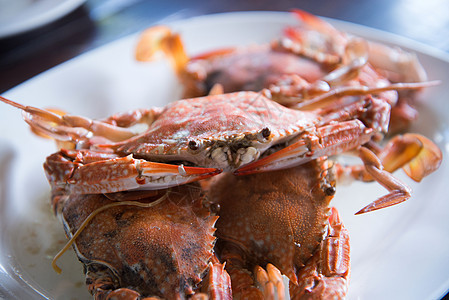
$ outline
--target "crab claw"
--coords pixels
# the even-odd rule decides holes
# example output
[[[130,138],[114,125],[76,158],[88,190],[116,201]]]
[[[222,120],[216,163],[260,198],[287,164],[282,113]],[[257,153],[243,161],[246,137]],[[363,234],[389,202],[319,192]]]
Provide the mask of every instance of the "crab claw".
[[[381,159],[384,166],[385,170],[391,172],[400,167],[404,170],[409,177],[418,183],[424,178],[439,168],[442,160],[442,153],[438,146],[436,145],[430,140],[419,134],[408,133],[403,135],[394,137],[387,145],[380,155],[382,155]]]
[[[222,169],[213,168],[193,167],[189,167],[181,165],[174,165],[161,163],[145,162],[140,163],[141,178],[142,176],[145,180],[143,185],[145,189],[162,189],[204,179],[218,174],[222,172]]]
[[[146,29],[142,34],[136,48],[135,56],[138,61],[150,61],[158,58],[157,54],[161,51],[169,58],[175,70],[178,74],[185,69],[185,67],[189,59],[184,49],[183,44],[179,35],[172,32],[170,28],[160,25]]]
[[[219,174],[222,170],[214,168],[188,167],[181,165],[173,165],[146,161],[142,159],[135,159],[130,155],[126,157],[119,157],[113,154],[108,157],[100,153],[97,162],[92,157],[92,152],[89,152],[89,162],[84,162],[84,151],[60,151],[48,157],[44,165],[48,180],[53,187],[80,194],[98,194],[111,193],[129,190],[152,190],[163,189],[203,179]]]

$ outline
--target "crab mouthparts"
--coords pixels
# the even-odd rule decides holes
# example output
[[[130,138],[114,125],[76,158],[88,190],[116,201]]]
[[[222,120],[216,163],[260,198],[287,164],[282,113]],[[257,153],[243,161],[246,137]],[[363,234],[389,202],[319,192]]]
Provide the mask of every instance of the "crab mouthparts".
[[[218,147],[213,150],[211,155],[212,160],[221,168],[225,170],[228,169],[234,169],[258,159],[261,153],[254,147],[239,148],[237,151],[232,151],[232,149],[226,146],[222,147]]]

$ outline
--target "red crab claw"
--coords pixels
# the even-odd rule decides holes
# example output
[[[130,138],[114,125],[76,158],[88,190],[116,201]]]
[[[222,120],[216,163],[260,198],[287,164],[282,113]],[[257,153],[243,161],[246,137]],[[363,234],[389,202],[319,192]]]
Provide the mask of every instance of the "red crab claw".
[[[89,194],[110,193],[136,189],[155,190],[180,185],[210,177],[220,173],[220,169],[212,168],[190,167],[179,165],[173,165],[146,161],[142,159],[135,159],[130,155],[126,157],[119,157],[114,154],[107,155],[99,152],[95,162],[95,152],[87,151],[74,151],[60,151],[48,157],[44,165],[48,180],[54,188],[62,188],[71,192],[83,194]]]
[[[62,112],[60,113],[55,113],[51,111],[29,106],[26,106],[8,99],[0,96],[0,101],[17,108],[21,109],[24,113],[24,118],[26,122],[30,125],[33,131],[38,135],[44,137],[54,137],[52,133],[56,134],[55,130],[45,130],[39,126],[33,126],[30,121],[31,117],[29,118],[26,117],[26,114],[34,116],[34,118],[39,119],[45,119],[47,123],[48,128],[56,127],[54,126],[59,125],[63,125],[63,121],[61,116]],[[60,140],[67,140],[67,138],[63,138],[65,139]]]
[[[396,136],[392,139],[382,151],[379,156],[385,169],[390,172],[402,167],[402,168],[410,178],[417,182],[419,182],[425,177],[437,170],[441,164],[442,158],[442,153],[437,145],[427,138],[419,134],[407,133],[407,134]]]
[[[272,154],[240,168],[234,172],[237,175],[243,175],[280,169],[291,167],[302,164],[313,159],[324,156],[335,155],[353,149],[368,142],[371,138],[373,134],[373,130],[365,127],[359,119],[335,124],[323,126],[318,128],[315,134],[310,133],[300,136],[296,142]]]
[[[337,174],[339,180],[350,179],[354,179],[367,182],[375,180],[387,189],[389,193],[368,205],[356,214],[364,213],[398,204],[410,198],[410,188],[390,174],[401,167],[411,179],[418,182],[439,168],[442,160],[442,154],[440,149],[431,141],[422,135],[409,133],[402,135],[396,136],[388,142],[386,146],[382,149],[371,142],[367,144],[373,151],[364,147],[360,148],[359,155],[365,165],[360,165],[344,166],[337,164]]]
[[[172,32],[170,28],[160,25],[146,29],[142,34],[136,48],[135,56],[138,61],[150,61],[157,58],[157,54],[161,51],[165,54],[178,74],[184,70],[189,59],[184,49],[183,44],[179,35]]]
[[[349,235],[347,230],[341,221],[337,210],[333,207],[329,219],[329,223],[328,234],[322,242],[321,247],[308,262],[305,267],[299,270],[297,274],[298,280],[298,285],[290,283],[289,291],[291,299],[344,299],[348,289],[350,273],[350,250]]]

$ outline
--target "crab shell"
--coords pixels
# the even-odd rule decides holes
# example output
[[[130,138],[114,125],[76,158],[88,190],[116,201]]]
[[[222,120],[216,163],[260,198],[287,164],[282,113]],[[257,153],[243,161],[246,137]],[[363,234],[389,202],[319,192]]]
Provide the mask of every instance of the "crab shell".
[[[284,75],[289,75],[296,74],[310,82],[313,82],[324,76],[325,72],[318,63],[302,57],[274,46],[266,44],[267,45],[253,45],[246,47],[241,47],[219,50],[193,57],[188,62],[183,70],[179,74],[179,78],[184,87],[184,98],[204,96],[208,94],[214,85],[218,83],[222,86],[225,93],[237,91],[259,91],[275,83]]]
[[[170,299],[192,295],[206,273],[209,262],[213,254],[215,223],[218,217],[212,216],[202,203],[204,197],[198,185],[185,185],[166,191],[159,191],[152,197],[145,197],[138,202],[148,203],[168,193],[165,200],[152,207],[144,208],[127,205],[109,208],[97,214],[77,238],[74,244],[75,252],[85,268],[87,284],[91,293],[98,299],[116,290],[125,288],[143,296],[157,296]],[[89,214],[98,209],[115,201],[109,199],[104,195],[80,195],[72,194],[55,201],[56,209],[68,236],[72,236]]]
[[[196,166],[220,168],[224,170],[234,170],[241,166],[258,159],[261,154],[274,145],[284,142],[301,133],[315,128],[320,119],[315,113],[292,110],[282,106],[268,99],[260,93],[252,92],[236,92],[236,93],[217,95],[183,100],[179,100],[167,106],[146,132],[136,137],[111,146],[119,155],[127,155],[132,154],[136,157],[154,161],[171,162],[176,161],[189,162]]]
[[[226,256],[230,249],[239,249],[239,254],[245,263],[244,267],[251,271],[257,265],[273,264],[294,283],[298,283],[297,272],[318,249],[326,230],[330,211],[329,204],[335,192],[335,182],[330,163],[324,159],[318,159],[298,167],[277,171],[244,176],[234,176],[227,174],[214,178],[209,190],[209,196],[212,201],[220,205],[219,219],[216,224],[219,250],[221,247],[221,255]]]

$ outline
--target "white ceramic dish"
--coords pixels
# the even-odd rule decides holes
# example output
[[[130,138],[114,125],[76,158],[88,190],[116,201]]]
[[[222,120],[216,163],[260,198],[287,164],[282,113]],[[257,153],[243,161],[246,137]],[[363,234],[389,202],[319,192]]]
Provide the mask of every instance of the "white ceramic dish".
[[[64,16],[79,7],[86,0],[13,0],[0,0],[0,38],[4,38],[43,26]]]
[[[356,183],[349,186],[340,186],[333,204],[338,208],[351,234],[352,256],[352,277],[348,299],[438,299],[449,287],[449,197],[447,193],[448,163],[445,159],[440,169],[419,184],[414,183],[399,171],[396,175],[415,190],[412,199],[400,205],[365,215],[353,216],[356,211],[385,191],[377,184]],[[24,299],[40,298],[63,299],[70,295],[71,300],[89,298],[84,282],[81,265],[70,251],[63,256],[59,263],[64,271],[58,276],[50,266],[51,259],[65,242],[62,227],[52,215],[49,206],[49,188],[42,169],[42,164],[46,156],[55,150],[52,142],[35,137],[23,122],[17,109],[0,104],[0,243],[0,297]],[[28,105],[43,107],[57,107],[73,113],[99,118],[120,111],[163,104],[179,95],[179,88],[167,62],[138,63],[133,60],[133,52],[138,36],[130,36],[76,58],[36,77],[4,94],[4,96]],[[286,24],[295,24],[295,19],[287,13],[269,12],[248,12],[204,16],[174,23],[173,27],[182,33],[188,52],[193,53],[224,46],[266,42],[275,37]],[[449,114],[449,105],[446,99],[449,92],[449,55],[396,36],[352,24],[330,20],[339,28],[367,38],[395,44],[416,52],[429,74],[429,79],[442,79],[442,84],[423,93],[428,109],[422,109],[420,120],[413,129],[426,135],[438,143],[447,159],[449,133],[446,119]]]

